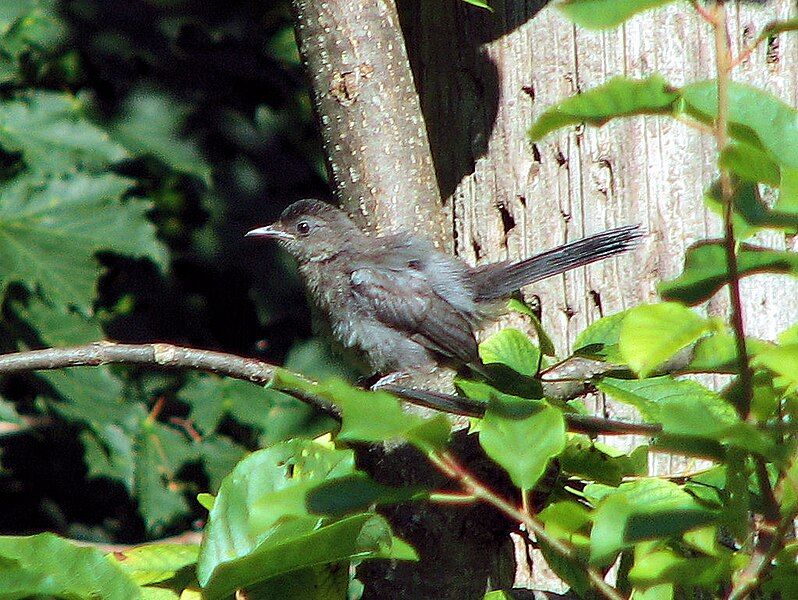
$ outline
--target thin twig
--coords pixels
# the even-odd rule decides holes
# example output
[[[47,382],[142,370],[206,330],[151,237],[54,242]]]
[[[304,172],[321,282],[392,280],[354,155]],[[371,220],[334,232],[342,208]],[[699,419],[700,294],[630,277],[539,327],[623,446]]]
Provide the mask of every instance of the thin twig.
[[[724,244],[728,273],[728,283],[731,307],[731,323],[734,330],[741,389],[741,398],[738,410],[742,419],[747,419],[753,394],[753,377],[748,360],[742,305],[739,283],[739,271],[733,221],[734,191],[729,171],[721,166],[720,173],[720,184],[724,209]],[[718,154],[722,153],[728,143],[729,105],[729,93],[731,62],[727,26],[726,11],[723,3],[717,2],[714,9],[714,33],[717,69],[717,88],[718,102],[715,132]]]
[[[696,11],[702,19],[714,27],[716,24],[715,15],[702,6],[698,0],[691,0],[692,5]]]
[[[473,475],[457,462],[455,458],[449,453],[432,454],[428,455],[432,463],[446,475],[458,481],[466,492],[495,507],[514,520],[525,525],[527,530],[535,534],[536,538],[551,547],[553,551],[570,560],[581,561],[572,545],[549,534],[542,523],[532,515],[516,507],[494,492],[487,486],[476,479]],[[613,587],[606,582],[600,572],[586,563],[581,565],[587,574],[591,584],[598,593],[609,600],[624,600],[623,596]]]

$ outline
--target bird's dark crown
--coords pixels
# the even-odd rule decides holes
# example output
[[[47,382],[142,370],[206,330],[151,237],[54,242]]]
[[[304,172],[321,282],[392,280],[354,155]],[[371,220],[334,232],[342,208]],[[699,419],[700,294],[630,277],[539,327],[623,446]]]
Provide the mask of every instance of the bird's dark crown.
[[[288,206],[282,213],[280,217],[281,221],[286,222],[301,216],[322,216],[341,212],[340,209],[328,203],[322,201],[311,199],[304,199],[295,202]]]

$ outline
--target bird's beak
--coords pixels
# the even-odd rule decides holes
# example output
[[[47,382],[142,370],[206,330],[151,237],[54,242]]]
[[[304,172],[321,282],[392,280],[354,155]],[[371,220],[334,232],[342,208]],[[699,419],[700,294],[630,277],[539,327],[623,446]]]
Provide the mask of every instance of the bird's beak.
[[[261,237],[274,239],[279,241],[284,240],[291,240],[295,239],[295,236],[289,233],[277,228],[273,225],[269,225],[251,230],[246,233],[244,237]]]

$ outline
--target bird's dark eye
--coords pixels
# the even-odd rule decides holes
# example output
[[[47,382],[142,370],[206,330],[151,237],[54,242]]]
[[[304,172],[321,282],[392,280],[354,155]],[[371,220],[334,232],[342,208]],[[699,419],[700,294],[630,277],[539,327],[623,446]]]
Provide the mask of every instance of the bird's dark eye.
[[[298,233],[302,235],[306,235],[309,233],[310,229],[310,225],[305,221],[301,221],[296,224],[296,229]]]

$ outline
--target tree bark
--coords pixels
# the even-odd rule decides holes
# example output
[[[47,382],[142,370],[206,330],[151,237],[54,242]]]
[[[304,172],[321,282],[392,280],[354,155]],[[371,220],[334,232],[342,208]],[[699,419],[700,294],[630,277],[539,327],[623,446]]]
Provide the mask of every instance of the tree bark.
[[[297,40],[310,80],[331,180],[341,203],[364,228],[378,232],[411,231],[433,240],[438,247],[451,249],[451,241],[437,185],[424,122],[393,0],[294,0]]]

